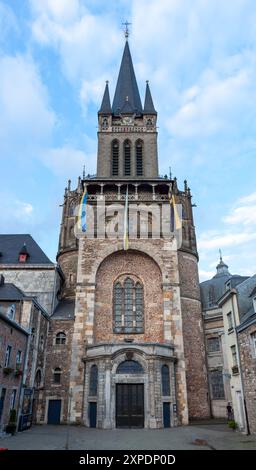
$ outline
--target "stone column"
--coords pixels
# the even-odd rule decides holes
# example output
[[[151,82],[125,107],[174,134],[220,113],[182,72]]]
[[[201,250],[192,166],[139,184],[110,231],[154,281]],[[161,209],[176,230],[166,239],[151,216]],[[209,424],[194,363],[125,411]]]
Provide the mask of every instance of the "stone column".
[[[105,364],[105,388],[104,392],[105,410],[105,415],[103,423],[103,428],[107,429],[111,429],[112,428],[111,419],[111,361],[107,360]]]

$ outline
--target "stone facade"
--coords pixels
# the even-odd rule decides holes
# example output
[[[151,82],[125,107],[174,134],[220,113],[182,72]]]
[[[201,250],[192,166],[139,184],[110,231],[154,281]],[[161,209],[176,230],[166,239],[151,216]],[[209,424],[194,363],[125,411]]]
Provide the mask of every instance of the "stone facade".
[[[112,428],[120,425],[118,413],[133,406],[130,394],[135,393],[135,401],[143,400],[143,411],[140,403],[140,426],[155,428],[185,424],[192,418],[207,418],[209,414],[208,390],[197,263],[198,259],[190,190],[185,180],[184,190],[179,190],[176,179],[158,177],[157,133],[156,129],[157,118],[149,88],[147,83],[144,110],[141,105],[128,45],[126,44],[113,106],[111,109],[107,84],[99,115],[97,176],[79,178],[76,190],[71,190],[70,182],[65,190],[59,247],[57,258],[61,268],[62,278],[58,296],[59,303],[52,317],[47,349],[46,385],[40,413],[42,422],[51,422],[49,406],[59,407],[59,422],[69,421],[102,428]],[[116,217],[113,205],[123,208],[129,199],[129,246],[123,247],[123,226],[119,238],[115,236]],[[137,304],[135,286],[128,295],[122,286],[122,320],[117,329],[116,325],[114,289],[117,284],[124,286],[128,278],[132,286],[140,285],[141,303]],[[83,193],[87,196],[86,216],[87,234],[77,233],[77,207]],[[170,211],[174,210],[174,197],[182,209],[182,225],[174,236],[170,225],[178,222],[169,220]],[[100,222],[105,213],[97,202],[106,201],[107,224],[113,228],[111,233],[104,226],[100,232]],[[67,342],[61,347],[53,342],[59,330],[65,330]],[[133,225],[134,231],[132,235],[132,204],[141,205]],[[61,369],[61,383],[56,385],[53,380],[55,367]],[[160,216],[157,237],[153,231],[158,216],[151,212],[153,205]],[[69,307],[74,302],[74,316],[69,318]],[[136,331],[137,314],[143,319]],[[118,151],[113,154],[113,143],[117,143]],[[118,372],[124,363],[128,371]],[[170,196],[174,195],[171,209]],[[142,228],[147,236],[142,236]]]
[[[7,318],[5,314],[0,313],[0,383],[0,397],[1,401],[0,416],[0,434],[4,431],[6,426],[8,425],[11,409],[15,409],[18,414],[19,409],[22,381],[26,355],[28,336],[28,332],[24,329]],[[10,357],[7,364],[6,358],[7,346],[11,347]],[[21,354],[21,362],[17,364],[17,354],[19,350]],[[20,372],[16,373],[16,371],[22,371]],[[7,369],[10,369],[8,373]]]
[[[52,320],[51,322],[48,334],[47,343],[47,348],[45,374],[43,386],[37,392],[37,398],[38,402],[37,411],[37,423],[48,423],[48,409],[50,400],[61,400],[61,415],[60,422],[67,422],[68,416],[68,402],[69,394],[70,372],[70,361],[73,332],[73,320]],[[64,344],[56,344],[56,335],[59,333],[65,333],[66,339]],[[54,369],[59,368],[61,372],[61,376],[60,383],[54,383]]]
[[[19,288],[28,295],[32,297],[36,297],[41,306],[46,310],[48,314],[51,314],[55,305],[56,291],[58,279],[57,281],[58,274],[53,264],[48,267],[44,266],[37,266],[33,267],[29,266],[8,266],[0,265],[0,272],[4,277],[6,282],[15,284]]]
[[[256,347],[254,344],[252,339],[253,335],[256,335],[256,320],[254,323],[246,328],[239,332],[238,336],[238,340],[240,349],[240,358],[241,368],[243,379],[243,384],[247,407],[247,411],[249,424],[249,428],[251,433],[256,434]]]

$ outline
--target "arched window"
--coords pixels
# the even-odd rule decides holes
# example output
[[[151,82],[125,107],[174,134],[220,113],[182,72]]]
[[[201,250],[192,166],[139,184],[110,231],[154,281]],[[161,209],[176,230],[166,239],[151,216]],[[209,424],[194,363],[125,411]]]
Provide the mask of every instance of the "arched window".
[[[148,118],[146,122],[146,125],[149,126],[153,126],[153,122],[151,118]]]
[[[66,334],[64,332],[60,332],[56,334],[55,344],[58,345],[65,344],[66,342]]]
[[[119,364],[116,371],[117,374],[143,374],[144,372],[144,371],[140,363],[136,361],[132,360],[127,360]]]
[[[35,387],[38,388],[40,387],[41,383],[41,372],[39,369],[36,373],[35,380]]]
[[[117,140],[114,140],[112,144],[112,176],[118,176],[119,172],[119,144]]]
[[[56,384],[60,384],[61,382],[61,372],[62,374],[61,368],[58,367],[54,369],[53,378],[54,383]]]
[[[103,117],[102,122],[102,129],[104,129],[104,130],[108,129],[108,119],[107,117]]]
[[[90,370],[90,374],[89,391],[89,395],[91,396],[95,396],[97,395],[98,381],[98,369],[96,365],[93,365]]]
[[[144,319],[143,286],[138,282],[135,284],[131,278],[127,277],[122,285],[119,281],[115,283],[113,295],[114,313],[114,332],[119,333],[143,333]]]
[[[143,176],[143,144],[141,140],[140,140],[136,142],[136,170],[137,176]]]
[[[44,349],[44,335],[42,335],[44,334],[40,335],[39,348],[42,352]]]
[[[124,175],[126,176],[130,176],[131,174],[131,146],[130,141],[126,140],[124,143]]]
[[[167,365],[163,365],[161,370],[162,386],[162,395],[165,396],[170,396],[170,379],[169,368]]]

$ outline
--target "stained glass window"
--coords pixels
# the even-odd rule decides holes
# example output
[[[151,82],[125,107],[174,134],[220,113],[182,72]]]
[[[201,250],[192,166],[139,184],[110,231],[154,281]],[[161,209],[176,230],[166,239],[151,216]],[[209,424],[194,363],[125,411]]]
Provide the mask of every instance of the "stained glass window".
[[[162,368],[161,372],[162,380],[162,395],[165,396],[170,396],[170,381],[169,368],[167,365],[163,365]]]
[[[98,369],[96,365],[93,365],[90,370],[90,393],[89,391],[90,396],[95,396],[97,395],[98,381]]]
[[[116,372],[118,374],[143,374],[144,372],[143,368],[142,367],[137,361],[131,360],[127,360],[119,364],[119,365]]]
[[[123,283],[117,282],[114,286],[114,293],[113,298],[114,302],[114,331],[117,333],[142,333],[144,328],[144,313],[143,309],[144,305],[143,296],[143,286],[138,282],[135,284],[133,280],[128,277]]]

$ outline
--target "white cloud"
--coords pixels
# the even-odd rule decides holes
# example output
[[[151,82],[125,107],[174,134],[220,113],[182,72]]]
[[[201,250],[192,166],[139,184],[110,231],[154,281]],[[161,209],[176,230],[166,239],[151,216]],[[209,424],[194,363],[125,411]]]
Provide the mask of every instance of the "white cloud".
[[[30,218],[33,214],[34,208],[32,204],[30,203],[24,202],[17,200],[15,200],[14,203],[14,208],[13,213],[17,219]]]
[[[0,2],[0,29],[1,33],[0,38],[0,42],[3,42],[10,33],[18,33],[19,31],[18,23],[16,18],[13,12],[9,6]]]
[[[250,195],[239,198],[238,203],[251,203],[256,202],[256,192],[251,193]]]
[[[207,271],[200,269],[199,270],[199,274],[200,282],[202,282],[206,280],[210,279],[214,276],[215,272],[213,271]]]
[[[79,12],[80,4],[79,0],[30,0],[31,7],[35,13],[45,16],[47,15],[54,20],[59,21],[65,24],[75,20]]]
[[[217,249],[220,247],[231,247],[244,244],[250,241],[256,240],[256,233],[241,232],[243,233],[232,233],[228,232],[212,238],[208,238],[207,234],[202,234],[198,241],[199,250],[212,249]]]
[[[73,1],[70,6],[68,0],[63,3],[60,0],[56,5],[54,0],[48,0],[45,6],[42,0],[37,7],[37,0],[31,0],[32,11],[33,13],[32,32],[35,40],[40,43],[54,48],[60,56],[63,71],[68,80],[77,85],[84,80],[87,82],[93,80],[97,77],[102,76],[103,72],[107,75],[110,65],[115,58],[116,51],[120,46],[120,32],[117,31],[116,25],[109,14],[93,14],[87,10],[82,2]],[[68,13],[70,8],[72,9],[72,14]],[[101,86],[104,87],[104,81]]]
[[[245,107],[251,107],[252,99],[251,87],[253,79],[249,71],[243,69],[229,77],[222,78],[218,77],[209,81],[204,78],[202,84],[194,86],[184,92],[181,96],[181,102],[184,103],[175,115],[171,119],[167,120],[167,126],[172,134],[181,137],[189,137],[213,135],[218,132],[227,132],[233,126],[238,125],[238,121],[235,116],[239,117],[241,122],[242,110]]]
[[[0,107],[1,111],[0,118],[0,144],[2,151],[7,152],[13,148],[18,153],[33,146],[37,146],[49,139],[53,130],[56,120],[55,112],[50,108],[47,90],[42,82],[39,72],[30,57],[18,55],[16,56],[4,56],[0,57]]]
[[[83,170],[84,165],[86,169],[86,174],[90,173],[91,174],[95,174],[95,167],[96,163],[95,159],[95,155],[91,154],[85,154],[82,150],[75,149],[69,146],[65,146],[61,148],[46,149],[41,155],[42,162],[54,173],[57,175],[65,176],[67,178],[75,178],[79,175],[81,175]]]
[[[239,199],[232,209],[228,215],[223,218],[223,221],[228,224],[234,225],[236,224],[252,226],[256,224],[256,193],[254,192],[250,194]]]

